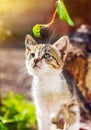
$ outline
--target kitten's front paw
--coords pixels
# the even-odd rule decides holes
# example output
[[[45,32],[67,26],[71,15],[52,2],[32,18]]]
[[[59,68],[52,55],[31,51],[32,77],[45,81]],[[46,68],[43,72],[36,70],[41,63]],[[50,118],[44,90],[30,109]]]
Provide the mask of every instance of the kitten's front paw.
[[[52,124],[50,128],[50,130],[64,130],[62,129],[56,128],[58,127],[54,124]]]
[[[79,130],[80,128],[80,123],[75,123],[75,124],[69,127],[70,128],[66,130]]]

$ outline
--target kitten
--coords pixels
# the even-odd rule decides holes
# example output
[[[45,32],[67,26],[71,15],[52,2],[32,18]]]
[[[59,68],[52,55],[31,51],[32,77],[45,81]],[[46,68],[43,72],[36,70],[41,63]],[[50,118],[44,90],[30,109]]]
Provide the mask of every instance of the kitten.
[[[52,122],[52,118],[57,115],[57,112],[60,111],[61,113],[61,115],[64,121],[64,126],[63,130],[79,130],[81,124],[80,123],[80,112],[79,107],[74,95],[71,92],[69,88],[70,87],[64,77],[63,68],[65,61],[66,56],[68,52],[69,46],[69,40],[67,36],[64,36],[62,37],[52,45],[50,44],[39,44],[29,35],[27,35],[25,39],[26,51],[26,65],[28,73],[33,76],[33,88],[32,94],[33,92],[33,97],[36,108],[36,113],[37,117],[38,125],[39,130],[50,130],[50,127]]]

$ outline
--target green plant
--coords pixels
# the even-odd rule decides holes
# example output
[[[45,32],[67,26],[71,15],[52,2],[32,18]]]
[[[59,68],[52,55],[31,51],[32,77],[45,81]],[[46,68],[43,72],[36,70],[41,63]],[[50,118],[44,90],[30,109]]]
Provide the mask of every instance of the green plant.
[[[36,129],[36,122],[35,109],[33,104],[31,104],[33,103],[24,98],[24,96],[20,94],[16,95],[15,96],[12,92],[8,94],[5,98],[5,99],[2,100],[2,103],[0,111],[0,130],[26,130],[30,129],[32,130]]]
[[[59,18],[63,21],[68,23],[70,26],[74,26],[74,24],[70,17],[68,13],[65,5],[63,1],[64,0],[57,0],[56,4],[56,8],[53,14],[52,18],[50,22],[46,24],[36,24],[33,28],[33,35],[34,33],[35,37],[40,38],[41,36],[40,30],[43,28],[46,28],[51,26],[54,22],[56,16],[58,13]]]

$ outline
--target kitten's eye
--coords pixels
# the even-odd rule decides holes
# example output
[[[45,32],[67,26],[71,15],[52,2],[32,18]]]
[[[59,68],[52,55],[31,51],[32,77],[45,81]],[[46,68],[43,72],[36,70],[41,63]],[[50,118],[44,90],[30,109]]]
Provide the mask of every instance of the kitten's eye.
[[[35,53],[30,53],[30,56],[28,57],[33,58],[35,57]]]
[[[43,57],[46,59],[49,59],[51,57],[49,53],[45,53]]]

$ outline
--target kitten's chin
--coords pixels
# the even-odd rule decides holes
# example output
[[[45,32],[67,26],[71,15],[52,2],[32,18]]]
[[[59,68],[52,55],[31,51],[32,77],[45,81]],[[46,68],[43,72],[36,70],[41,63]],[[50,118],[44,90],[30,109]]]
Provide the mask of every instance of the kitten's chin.
[[[29,65],[27,62],[26,64],[27,72],[30,74],[28,75],[35,76],[40,72],[41,68],[39,65]]]
[[[42,68],[35,66],[37,67],[34,67],[30,69],[28,69],[28,73],[33,76],[38,76],[40,72],[40,69]]]
[[[32,75],[35,76],[43,78],[43,77],[50,76],[51,74],[51,76],[55,75],[55,76],[59,74],[61,71],[61,70],[54,69],[50,68],[35,68],[34,70],[33,68],[33,72]]]

